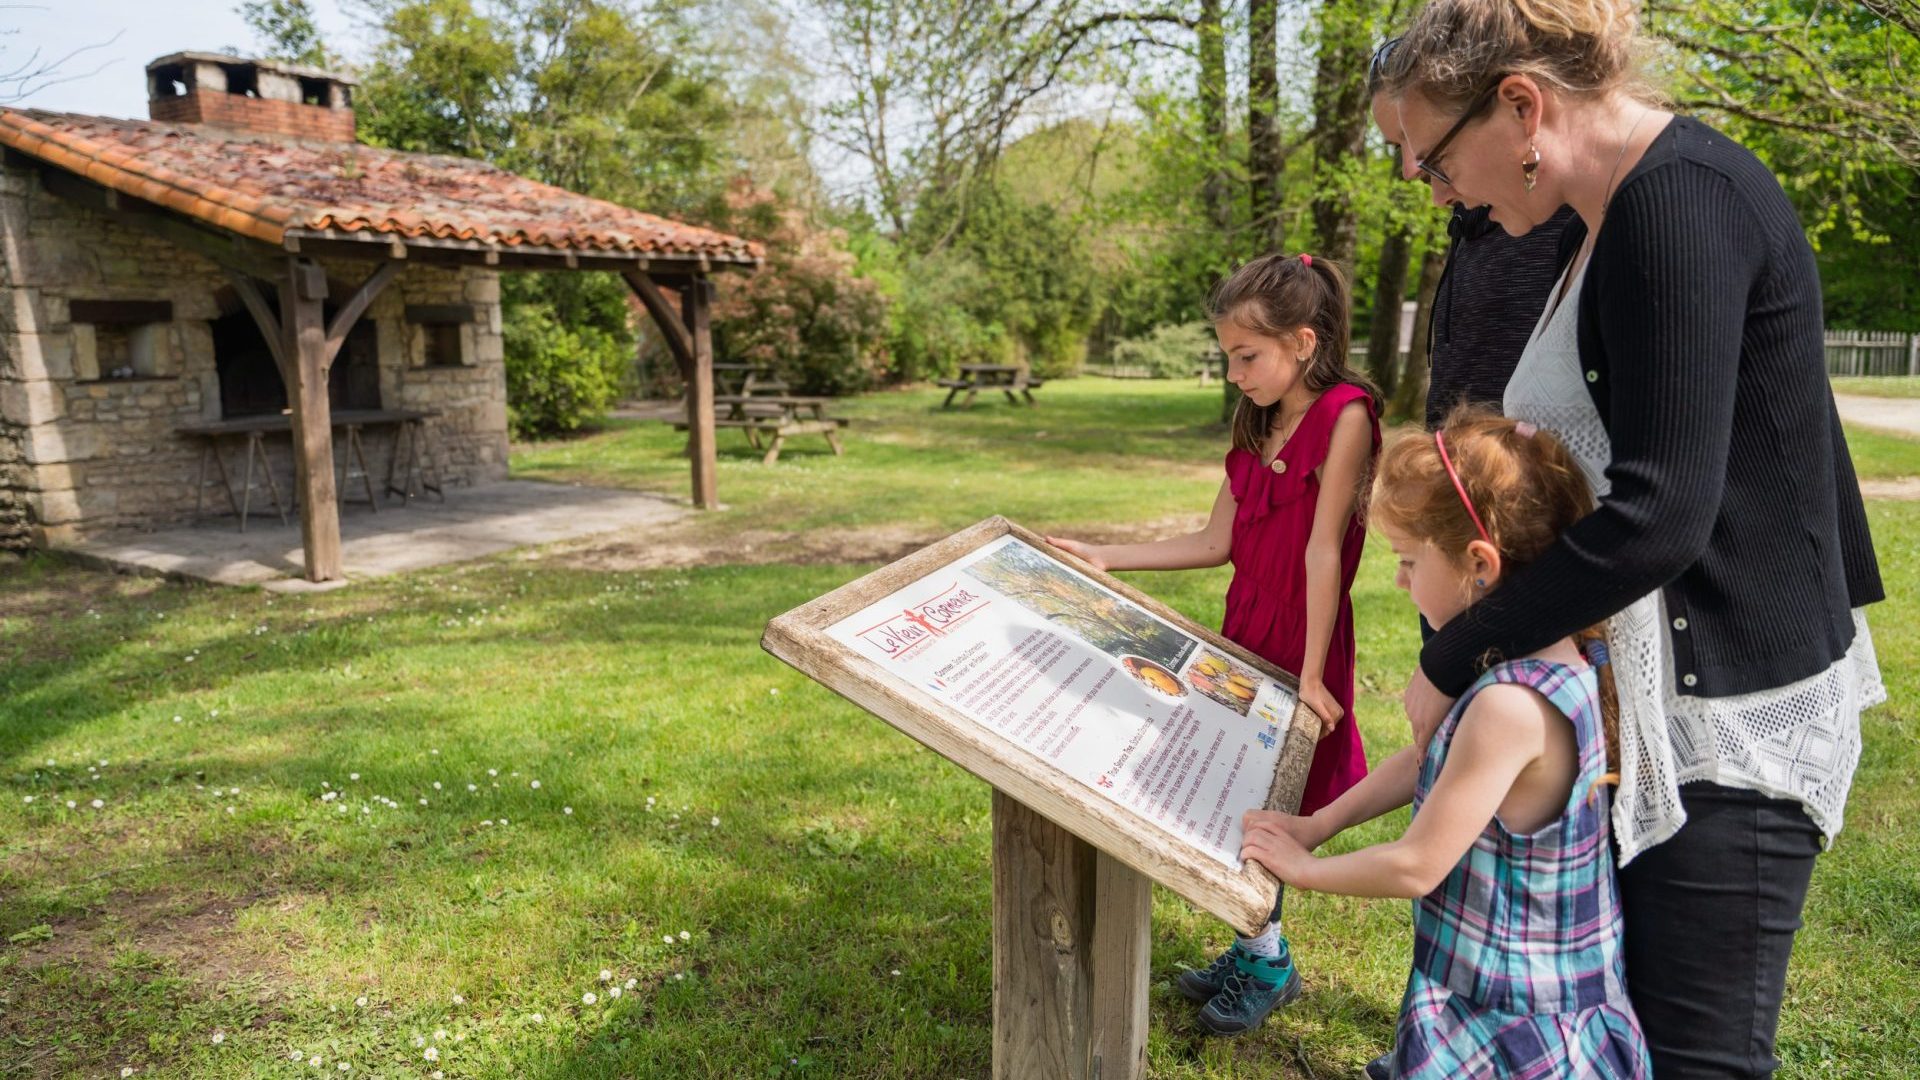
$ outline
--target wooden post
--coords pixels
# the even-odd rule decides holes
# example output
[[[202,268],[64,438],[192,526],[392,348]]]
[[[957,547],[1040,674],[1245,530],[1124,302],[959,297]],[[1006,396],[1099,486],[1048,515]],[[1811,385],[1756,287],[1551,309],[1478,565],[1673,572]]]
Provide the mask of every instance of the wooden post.
[[[331,581],[344,576],[335,486],[328,379],[327,332],[324,310],[327,288],[325,272],[311,260],[288,259],[286,276],[279,286],[285,380],[291,412],[296,485],[299,494],[306,577],[311,582]]]
[[[1133,1080],[1144,1075],[1151,892],[1148,880],[997,789],[992,796],[993,1076],[998,1080],[1044,1077],[1066,1080]]]
[[[701,509],[717,508],[716,457],[714,434],[712,353],[710,315],[713,286],[706,277],[695,277],[681,288],[681,309],[677,314],[668,303],[660,287],[643,268],[623,271],[623,276],[659,328],[686,381],[688,452],[692,462],[693,502]]]
[[[710,318],[714,286],[706,277],[695,277],[682,291],[682,319],[690,338],[690,358],[687,402],[692,471],[693,500],[697,508],[710,509],[718,506],[716,475],[717,465],[715,432],[713,355]]]

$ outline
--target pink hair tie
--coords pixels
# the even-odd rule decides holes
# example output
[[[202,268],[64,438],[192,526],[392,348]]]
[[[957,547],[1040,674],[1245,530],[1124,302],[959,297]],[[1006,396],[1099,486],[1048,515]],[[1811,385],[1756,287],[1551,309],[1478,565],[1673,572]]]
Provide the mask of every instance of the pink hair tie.
[[[1440,430],[1435,430],[1434,440],[1445,469],[1482,540],[1492,545],[1492,540],[1476,511],[1449,456]]]
[[[1310,268],[1312,264],[1312,258],[1310,254],[1303,253],[1298,256],[1304,267]]]
[[[1518,421],[1515,426],[1515,432],[1523,438],[1532,438],[1537,434],[1538,430],[1536,425],[1530,422],[1524,421]]]

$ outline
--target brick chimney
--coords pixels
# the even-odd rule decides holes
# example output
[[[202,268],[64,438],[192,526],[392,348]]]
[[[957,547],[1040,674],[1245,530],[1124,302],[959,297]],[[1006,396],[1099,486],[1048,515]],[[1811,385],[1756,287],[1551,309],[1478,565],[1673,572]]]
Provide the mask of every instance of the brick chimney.
[[[316,140],[349,143],[356,141],[351,98],[353,81],[335,73],[281,62],[185,51],[156,59],[147,66],[150,117],[156,121],[191,123]]]

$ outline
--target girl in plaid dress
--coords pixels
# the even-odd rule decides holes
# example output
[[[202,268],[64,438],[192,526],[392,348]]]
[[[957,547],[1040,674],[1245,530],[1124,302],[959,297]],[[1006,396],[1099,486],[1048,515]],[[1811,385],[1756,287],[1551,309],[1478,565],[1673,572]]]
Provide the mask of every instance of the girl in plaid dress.
[[[1651,1075],[1647,1047],[1624,985],[1621,920],[1609,838],[1611,687],[1599,634],[1590,632],[1521,658],[1495,662],[1436,727],[1422,732],[1334,803],[1305,818],[1256,810],[1247,816],[1244,856],[1259,861],[1289,885],[1318,891],[1416,898],[1414,959],[1389,1061],[1394,1077],[1644,1077]],[[1462,409],[1434,434],[1403,438],[1384,453],[1369,511],[1400,560],[1396,581],[1436,629],[1533,559],[1593,505],[1579,465],[1552,436],[1487,412]],[[1412,802],[1413,821],[1401,839],[1342,855],[1316,858],[1311,850],[1342,830]]]

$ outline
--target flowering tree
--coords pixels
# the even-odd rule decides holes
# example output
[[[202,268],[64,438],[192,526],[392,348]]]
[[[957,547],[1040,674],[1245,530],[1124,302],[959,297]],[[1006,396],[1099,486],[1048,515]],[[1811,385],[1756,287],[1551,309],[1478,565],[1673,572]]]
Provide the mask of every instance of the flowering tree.
[[[768,261],[756,275],[725,278],[713,312],[716,353],[728,361],[768,365],[797,390],[807,393],[836,394],[862,390],[887,371],[887,302],[874,280],[858,275],[843,231],[814,224],[803,210],[742,179],[729,187],[722,227],[765,244]]]

